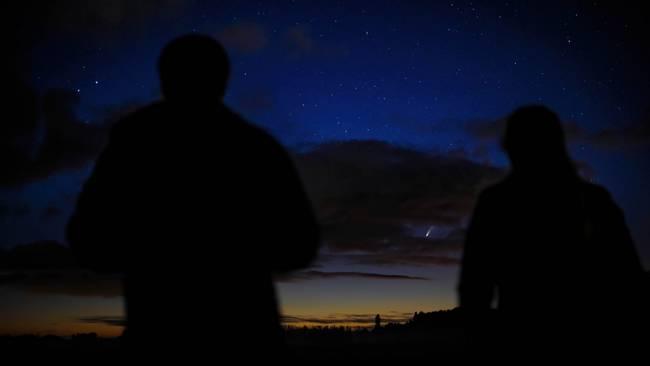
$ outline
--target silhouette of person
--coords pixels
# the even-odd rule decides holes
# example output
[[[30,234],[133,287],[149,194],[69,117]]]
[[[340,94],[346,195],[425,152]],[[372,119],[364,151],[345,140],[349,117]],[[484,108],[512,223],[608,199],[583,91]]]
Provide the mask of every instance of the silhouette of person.
[[[178,353],[188,355],[207,354],[221,358],[233,356],[238,360],[254,357],[279,355],[282,347],[282,334],[271,275],[306,267],[316,255],[319,241],[319,228],[297,172],[287,152],[267,133],[245,121],[222,103],[229,75],[229,60],[221,44],[206,35],[186,35],[172,41],[163,49],[158,64],[163,100],[128,115],[113,127],[108,145],[101,154],[78,199],[76,209],[68,224],[67,236],[70,246],[81,262],[99,271],[118,271],[124,273],[124,290],[127,321],[124,339],[128,350],[143,355]]]
[[[511,162],[511,173],[502,181],[480,193],[466,237],[459,283],[460,308],[465,310],[485,351],[505,351],[535,354],[566,352],[575,355],[587,353],[595,356],[600,351],[597,345],[620,350],[633,343],[630,338],[619,342],[620,332],[629,333],[639,313],[636,301],[642,280],[643,270],[621,211],[604,188],[581,180],[569,157],[560,120],[554,112],[543,106],[525,106],[514,111],[507,120],[503,146]],[[494,337],[496,329],[491,328],[495,316],[488,311],[496,301],[496,322],[500,336]]]

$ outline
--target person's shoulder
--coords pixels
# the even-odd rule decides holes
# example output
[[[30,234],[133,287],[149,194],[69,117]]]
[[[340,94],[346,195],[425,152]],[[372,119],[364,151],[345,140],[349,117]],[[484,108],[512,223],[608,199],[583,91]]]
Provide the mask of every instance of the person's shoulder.
[[[584,195],[584,202],[589,208],[591,210],[598,212],[622,212],[609,191],[605,187],[592,183],[586,182],[582,182],[582,191]]]
[[[224,105],[223,114],[229,121],[238,125],[241,132],[255,149],[262,149],[271,150],[275,152],[284,152],[285,150],[281,143],[272,135],[266,130],[248,121],[240,115]]]
[[[238,113],[227,106],[223,105],[220,110],[221,116],[229,121],[229,122],[238,124],[248,133],[253,133],[257,135],[262,136],[266,138],[271,136],[267,132],[246,119]]]
[[[580,184],[583,191],[587,199],[596,200],[603,202],[612,202],[612,197],[609,191],[604,187],[600,185],[593,183],[585,181],[581,181]]]

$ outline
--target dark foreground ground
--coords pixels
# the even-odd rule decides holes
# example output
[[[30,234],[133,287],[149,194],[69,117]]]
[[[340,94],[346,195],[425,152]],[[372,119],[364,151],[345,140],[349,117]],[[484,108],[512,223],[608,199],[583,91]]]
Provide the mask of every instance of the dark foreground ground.
[[[287,363],[311,364],[323,362],[328,363],[337,362],[352,363],[383,363],[387,361],[398,361],[402,364],[407,364],[424,359],[453,360],[462,356],[463,348],[459,331],[451,329],[440,332],[418,332],[404,333],[364,331],[354,331],[332,328],[298,329],[287,332]],[[97,359],[107,362],[120,361],[126,358],[119,338],[100,338],[93,334],[84,334],[71,337],[33,336],[0,337],[0,351],[18,355],[42,357],[46,359],[63,357],[70,360]]]
[[[290,365],[409,365],[442,365],[491,364],[497,361],[501,364],[515,365],[555,364],[559,355],[568,364],[606,364],[625,365],[646,364],[639,361],[639,356],[647,357],[646,347],[636,347],[644,352],[632,354],[613,353],[603,349],[592,349],[569,356],[561,352],[552,352],[542,344],[533,352],[523,352],[509,347],[507,352],[495,352],[493,348],[484,348],[480,351],[474,346],[469,345],[461,330],[452,328],[422,331],[417,330],[399,331],[353,331],[338,329],[324,328],[320,329],[296,329],[287,333],[287,354],[281,362],[269,362],[268,356],[254,350],[265,364]],[[7,362],[6,365],[52,364],[116,365],[125,364],[141,364],[125,353],[119,338],[99,338],[90,333],[66,338],[49,336],[41,337],[34,336],[0,337],[0,352],[5,360],[18,360],[23,362]],[[206,360],[199,364],[240,365],[236,360]],[[166,360],[164,348],[156,359],[165,358],[165,364],[196,364],[188,361],[180,363]],[[615,359],[600,357],[601,354],[615,355]],[[218,344],[214,349],[218,353]]]

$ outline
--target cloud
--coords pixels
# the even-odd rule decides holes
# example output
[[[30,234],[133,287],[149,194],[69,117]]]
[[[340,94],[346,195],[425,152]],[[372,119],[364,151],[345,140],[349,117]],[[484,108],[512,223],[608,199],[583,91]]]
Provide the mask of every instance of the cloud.
[[[309,31],[306,27],[297,25],[292,27],[287,30],[286,35],[286,39],[291,50],[295,52],[302,53],[308,53],[314,51],[316,42],[311,36]]]
[[[41,218],[43,221],[47,221],[53,219],[62,215],[63,214],[63,210],[59,207],[52,205],[49,206],[44,209],[43,213],[42,211]]]
[[[87,37],[114,35],[118,32],[133,34],[136,29],[147,31],[153,19],[173,19],[192,2],[187,0],[144,0],[140,1],[120,0],[95,0],[91,4],[83,0],[67,0],[63,2],[46,2],[34,0],[25,0],[18,2],[9,2],[10,10],[6,12],[8,19],[15,19],[18,26],[19,34],[35,42],[47,37],[55,36],[61,34],[82,33]]]
[[[146,0],[137,2],[124,0],[98,0],[89,5],[87,1],[75,0],[60,2],[26,0],[19,2],[10,1],[3,10],[2,23],[8,27],[5,55],[0,64],[9,94],[5,104],[3,121],[0,125],[0,164],[3,168],[0,174],[0,186],[17,186],[44,178],[66,169],[74,169],[84,165],[95,156],[101,148],[108,131],[107,124],[103,123],[86,124],[75,116],[75,110],[80,101],[78,94],[70,90],[53,89],[40,96],[28,82],[31,78],[30,61],[34,48],[62,35],[83,34],[88,42],[107,35],[111,39],[118,39],[121,34],[133,39],[135,27],[150,32],[149,21],[177,15],[191,1],[183,0]]]
[[[96,316],[94,317],[83,317],[78,319],[80,322],[92,324],[101,324],[113,326],[118,326],[122,327],[126,325],[126,320],[124,317],[114,316]]]
[[[254,23],[239,23],[229,26],[218,33],[217,38],[223,43],[225,47],[244,53],[252,53],[260,50],[266,47],[268,43],[266,32],[261,25]]]
[[[646,113],[646,117],[637,122],[624,127],[604,129],[590,136],[589,137],[589,142],[599,147],[609,149],[624,149],[628,150],[640,148],[646,148],[650,147],[650,113]]]
[[[430,279],[425,277],[403,275],[391,274],[360,272],[328,272],[311,270],[307,271],[299,272],[292,274],[285,278],[280,279],[281,282],[292,282],[308,280],[351,278],[381,280],[397,280],[426,281]]]
[[[402,230],[397,227],[404,221],[426,223],[459,224],[472,207],[475,196],[482,187],[502,176],[503,171],[494,167],[476,163],[467,159],[438,154],[432,154],[375,140],[355,140],[349,141],[325,143],[297,156],[297,162],[307,189],[316,205],[325,225],[349,218],[361,218],[368,219],[358,223],[372,225],[380,232]],[[375,224],[394,224],[387,228]]]
[[[22,245],[18,245],[9,250],[0,250],[0,286],[33,293],[89,297],[118,297],[122,295],[121,277],[117,275],[110,275],[98,274],[80,268],[72,254],[68,248],[54,241],[43,241]]]
[[[100,275],[89,271],[77,270],[50,270],[48,271],[17,271],[6,273],[0,273],[0,286],[2,286],[17,290],[44,295],[61,295],[79,297],[92,297],[113,298],[122,296],[122,290],[121,277],[114,275]]]
[[[103,111],[104,118],[97,122],[86,123],[77,117],[76,110],[80,100],[76,92],[64,89],[52,89],[39,96],[34,95],[37,101],[27,109],[21,111],[24,118],[19,117],[15,120],[22,120],[29,128],[8,128],[0,141],[0,163],[5,167],[0,174],[0,187],[17,187],[48,178],[59,173],[77,170],[85,167],[96,158],[106,144],[111,127],[117,120],[142,105],[134,102],[118,105]],[[25,105],[25,102],[16,101]],[[34,122],[30,119],[41,122]]]
[[[345,245],[337,244],[333,248],[330,241],[326,242],[325,250],[319,257],[319,263],[334,263],[354,266],[358,265],[385,266],[420,266],[424,267],[437,266],[456,266],[460,264],[460,255],[463,246],[465,231],[459,228],[453,230],[452,234],[437,238],[415,236],[407,232],[378,240],[370,238],[364,238],[354,242],[346,242]]]
[[[87,124],[81,121],[76,117],[75,110],[79,102],[79,96],[71,91],[58,89],[48,91],[40,100],[41,108],[22,112],[34,119],[41,119],[43,123],[40,128],[36,128],[36,123],[27,123],[33,127],[30,131],[13,129],[14,134],[4,136],[0,150],[10,153],[2,156],[0,160],[6,168],[0,174],[0,186],[10,187],[18,186],[51,176],[62,171],[81,168],[98,154],[105,142],[109,131],[109,126],[104,124]]]
[[[333,61],[344,55],[349,54],[349,51],[345,45],[339,42],[338,43],[328,42],[321,38],[315,38],[312,33],[309,27],[302,25],[296,25],[288,28],[284,34],[284,41],[289,53],[295,56],[317,55],[322,60],[329,59]]]
[[[0,270],[43,270],[76,268],[76,263],[69,249],[55,241],[41,241],[28,244],[18,245],[8,250],[0,250]]]
[[[442,254],[460,251],[464,234],[462,228],[472,210],[477,193],[485,186],[503,175],[502,170],[458,157],[423,152],[383,142],[370,140],[326,143],[297,155],[296,161],[321,223],[327,253],[365,264],[456,264],[456,258]],[[418,232],[417,228],[435,226],[446,229],[435,235],[425,237],[425,232]]]
[[[460,258],[449,255],[426,255],[408,254],[376,253],[371,254],[357,254],[337,255],[337,259],[341,260],[350,264],[363,265],[388,266],[456,266],[460,264]],[[458,241],[459,251],[462,243]],[[408,252],[408,249],[403,249],[399,250]]]
[[[32,208],[26,203],[22,202],[12,203],[5,201],[0,201],[0,219],[7,217],[11,217],[12,218],[24,216],[28,215],[32,212]]]
[[[79,95],[72,90],[54,89],[39,94],[30,84],[31,71],[29,66],[34,48],[46,43],[46,38],[52,38],[67,32],[84,35],[84,39],[90,40],[97,35],[110,35],[115,40],[118,33],[127,34],[131,40],[134,36],[133,27],[139,27],[147,31],[148,20],[171,15],[177,16],[180,9],[185,7],[187,0],[138,1],[114,0],[97,0],[90,7],[86,1],[71,0],[64,3],[28,0],[20,2],[9,2],[3,14],[3,23],[9,27],[5,57],[0,61],[6,88],[9,92],[5,105],[3,121],[0,125],[0,164],[3,168],[0,174],[0,187],[18,186],[48,177],[63,170],[79,168],[94,158],[102,147],[109,129],[109,123],[85,123],[77,118],[75,111],[80,102]]]

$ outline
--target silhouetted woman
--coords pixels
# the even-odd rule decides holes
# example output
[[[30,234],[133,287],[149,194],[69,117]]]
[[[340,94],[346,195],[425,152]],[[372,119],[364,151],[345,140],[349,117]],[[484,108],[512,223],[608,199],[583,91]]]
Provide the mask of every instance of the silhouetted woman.
[[[605,189],[581,179],[569,157],[560,120],[554,112],[543,106],[528,106],[515,110],[507,120],[503,146],[511,162],[511,172],[503,181],[487,189],[480,195],[467,233],[459,285],[460,306],[467,312],[473,328],[483,328],[483,338],[475,340],[488,349],[506,354],[520,353],[543,354],[569,351],[575,355],[588,350],[592,354],[600,352],[597,345],[622,346],[618,332],[633,324],[642,268],[622,213]],[[485,328],[493,302],[497,310],[497,328]]]

